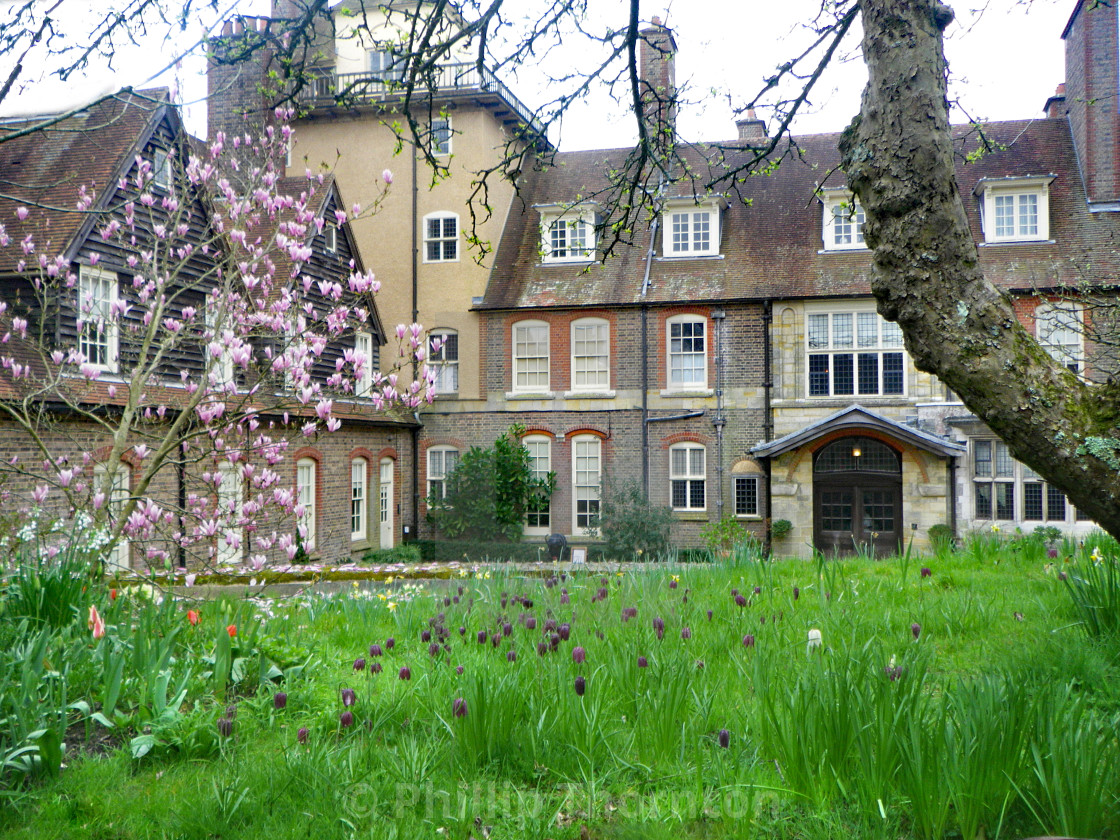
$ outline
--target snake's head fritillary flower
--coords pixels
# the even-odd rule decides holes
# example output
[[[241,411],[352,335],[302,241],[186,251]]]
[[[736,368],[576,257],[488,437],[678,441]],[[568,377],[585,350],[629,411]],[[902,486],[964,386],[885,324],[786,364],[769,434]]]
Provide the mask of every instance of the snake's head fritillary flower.
[[[405,681],[409,681],[411,678],[411,672],[409,666],[403,666],[399,672],[399,679]]]
[[[349,707],[354,705],[356,701],[356,694],[354,690],[349,688],[342,688],[340,694],[344,707]]]
[[[923,578],[931,577],[932,573],[931,569],[928,567],[922,567],[920,570],[920,577]]]
[[[309,736],[309,731],[307,727],[301,727],[297,732],[297,739],[298,743],[302,744],[306,744],[308,740]]]
[[[637,662],[638,668],[648,668],[648,659],[644,656],[638,656]]]
[[[535,617],[531,616],[527,616],[525,620],[525,625],[526,629],[531,630],[535,630],[536,626],[536,621]]]
[[[737,606],[741,608],[746,607],[747,603],[747,599],[741,594],[735,595],[735,602]]]
[[[682,640],[689,640],[692,636],[692,632],[689,626],[684,626],[681,631],[681,636]]]
[[[339,722],[342,727],[347,728],[353,725],[354,719],[352,712],[348,710],[344,710],[340,715]]]
[[[217,726],[220,736],[224,738],[227,738],[231,736],[233,731],[233,721],[227,717],[221,717],[217,722]]]
[[[507,661],[512,663],[516,661],[516,650],[508,650],[507,653]]]
[[[822,645],[822,636],[820,630],[815,628],[808,631],[807,644],[807,651],[810,653],[820,649]]]
[[[724,728],[719,731],[717,740],[720,747],[725,749],[729,747],[730,743],[730,733],[728,729]]]
[[[421,633],[421,640],[423,643],[427,643],[431,641],[431,630],[423,630]]]
[[[921,632],[921,625],[916,622],[911,625],[911,632],[915,640],[919,639]]]
[[[363,658],[356,658],[353,664],[353,669],[356,671],[363,671],[367,661]]]
[[[379,657],[383,655],[383,651],[381,645],[375,643],[370,645],[369,649],[369,653],[371,657]]]
[[[287,699],[287,694],[283,692],[277,692],[274,696],[274,708],[277,710],[282,710],[286,707]]]
[[[574,663],[581,664],[585,662],[586,658],[586,650],[581,646],[577,646],[572,649],[572,658]]]
[[[467,703],[464,698],[460,697],[453,700],[453,716],[459,718],[466,717],[468,713],[468,708]]]
[[[747,634],[742,638],[742,643],[744,647],[752,648],[755,647],[756,642],[754,634]]]
[[[652,626],[659,640],[660,640],[664,637],[665,624],[663,619],[659,617],[655,617],[652,621]]]
[[[557,629],[557,633],[563,641],[568,641],[570,638],[571,625],[565,622],[559,625]]]
[[[799,588],[795,586],[794,588],[793,586],[793,598],[795,601],[799,599],[799,596],[800,592]]]
[[[575,678],[574,687],[576,695],[581,697],[585,694],[586,686],[586,680],[582,675]]]

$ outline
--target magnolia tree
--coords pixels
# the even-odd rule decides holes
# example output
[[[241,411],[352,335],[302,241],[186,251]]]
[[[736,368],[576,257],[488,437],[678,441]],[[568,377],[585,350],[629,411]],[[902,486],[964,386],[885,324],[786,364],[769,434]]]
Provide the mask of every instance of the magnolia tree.
[[[116,290],[80,293],[79,275],[64,256],[43,252],[31,233],[18,241],[0,224],[0,246],[23,249],[18,268],[27,278],[28,297],[1,302],[3,392],[0,410],[4,425],[19,430],[30,448],[5,459],[4,508],[42,522],[62,516],[79,526],[53,530],[109,553],[124,541],[140,546],[150,567],[191,557],[209,561],[245,554],[258,570],[271,558],[294,558],[307,537],[303,508],[284,457],[295,444],[339,429],[346,413],[415,409],[432,395],[423,330],[417,324],[396,327],[397,351],[379,369],[351,337],[368,321],[379,282],[351,260],[348,278],[312,277],[310,237],[325,224],[320,211],[330,179],[308,172],[295,193],[285,192],[275,161],[289,141],[288,113],[277,113],[278,124],[257,137],[221,137],[174,162],[167,182],[144,157],[137,157],[128,176],[116,184],[111,203],[95,207],[95,190],[82,188],[74,213],[97,214],[88,263],[96,270],[101,250],[122,254],[133,279]],[[241,176],[253,186],[236,193],[225,175],[242,156],[267,163]],[[333,211],[338,225],[376,207],[392,179],[386,169],[382,191],[370,207]],[[62,347],[55,331],[69,309],[78,340]],[[15,228],[47,209],[19,206]],[[65,540],[56,538],[47,551],[57,552]]]

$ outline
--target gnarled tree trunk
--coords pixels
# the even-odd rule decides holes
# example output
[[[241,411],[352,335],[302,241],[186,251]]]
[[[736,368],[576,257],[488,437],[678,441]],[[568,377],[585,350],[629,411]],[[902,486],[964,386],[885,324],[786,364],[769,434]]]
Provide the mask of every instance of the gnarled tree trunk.
[[[863,51],[870,74],[860,113],[841,140],[843,167],[866,212],[865,238],[875,257],[872,284],[882,316],[901,324],[907,349],[919,369],[934,373],[1007,443],[1014,456],[1066,492],[1071,502],[1120,540],[1120,388],[1113,384],[1087,385],[1046,353],[1018,322],[1008,297],[984,278],[956,183],[948,111],[942,32],[953,12],[936,0],[861,0],[864,30]]]

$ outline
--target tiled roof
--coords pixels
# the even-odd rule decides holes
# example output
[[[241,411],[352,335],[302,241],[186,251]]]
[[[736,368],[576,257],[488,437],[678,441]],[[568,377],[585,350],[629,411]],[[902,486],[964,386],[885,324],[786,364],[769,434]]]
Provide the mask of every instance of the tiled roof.
[[[30,234],[33,238],[36,254],[72,253],[76,237],[82,232],[90,215],[76,210],[82,186],[95,197],[91,211],[99,209],[98,199],[108,195],[106,187],[114,187],[123,167],[130,166],[136,151],[152,132],[154,116],[167,106],[167,90],[158,89],[146,91],[123,91],[53,125],[0,144],[0,219],[13,243],[0,251],[0,272],[15,271],[19,260],[27,258],[19,244]],[[0,138],[43,122],[43,118],[0,121]],[[27,218],[21,222],[16,213],[21,206],[29,210]]]
[[[720,258],[655,259],[650,267],[650,286],[646,299],[641,296],[650,236],[648,215],[635,228],[634,242],[602,265],[541,264],[539,205],[566,204],[604,189],[608,173],[621,167],[630,149],[557,154],[554,166],[529,174],[499,247],[482,309],[624,305],[694,301],[868,295],[871,262],[869,250],[822,252],[822,205],[815,195],[816,187],[844,187],[844,174],[838,170],[837,134],[801,137],[779,151],[789,153],[772,174],[748,177],[735,192],[727,190],[728,209],[723,213]],[[979,144],[974,126],[957,127],[958,180],[976,240],[982,241],[978,198],[972,193],[979,180],[1033,175],[1056,176],[1050,186],[1050,237],[1052,241],[980,246],[981,260],[990,279],[1007,288],[1028,289],[1120,277],[1116,240],[1120,230],[1120,214],[1089,213],[1066,120],[1040,120],[987,124],[983,129],[992,151],[973,155]],[[707,171],[706,157],[717,160],[716,147],[690,149],[696,170]],[[748,153],[724,143],[726,165],[733,166]]]

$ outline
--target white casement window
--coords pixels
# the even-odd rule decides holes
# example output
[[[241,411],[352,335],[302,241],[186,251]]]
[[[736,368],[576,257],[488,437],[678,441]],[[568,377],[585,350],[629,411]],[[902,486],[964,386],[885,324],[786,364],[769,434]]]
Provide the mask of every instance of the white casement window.
[[[131,482],[130,467],[124,463],[120,463],[114,472],[108,490],[105,508],[108,515],[108,527],[114,528],[122,516],[124,508],[129,498],[129,489]],[[109,570],[127,570],[130,566],[130,547],[128,539],[122,532],[113,550],[106,555],[105,563]],[[105,485],[108,469],[105,464],[97,464],[94,468],[94,493],[102,493]]]
[[[667,381],[669,389],[686,391],[707,390],[708,360],[706,338],[706,319],[700,316],[685,315],[671,317],[667,323]]]
[[[1040,345],[1056,360],[1073,372],[1079,374],[1083,372],[1083,344],[1084,328],[1083,309],[1070,302],[1059,301],[1043,303],[1035,309],[1035,334]]]
[[[305,549],[309,551],[316,547],[317,525],[317,462],[310,458],[303,458],[296,462],[296,501],[300,511],[297,515],[297,524]]]
[[[549,326],[546,322],[532,321],[523,321],[513,325],[512,333],[513,349],[513,390],[519,392],[541,393],[548,392],[550,385],[549,366],[550,368]]]
[[[592,201],[575,206],[554,204],[550,205],[537,205],[541,218],[542,242],[540,247],[544,263],[585,262],[594,260],[596,251],[596,224],[598,220],[598,205]]]
[[[601,439],[593,435],[580,435],[572,438],[573,521],[575,533],[580,534],[597,529],[599,522],[601,491]]]
[[[372,333],[365,331],[356,331],[354,337],[355,367],[357,371],[354,383],[355,396],[367,396],[371,394],[373,389],[374,346]]]
[[[460,452],[452,447],[439,446],[430,448],[427,453],[427,483],[429,504],[438,503],[447,496],[447,478],[459,463]]]
[[[220,478],[217,494],[218,510],[224,520],[225,524],[217,539],[216,559],[219,564],[228,565],[238,564],[242,560],[244,532],[242,522],[245,491],[241,469],[236,465],[223,460],[218,466],[218,474]]]
[[[452,152],[452,144],[453,130],[450,118],[436,118],[431,121],[430,134],[431,151],[433,156],[450,156]]]
[[[733,508],[735,517],[757,517],[761,515],[760,504],[760,476],[756,474],[736,474],[733,468],[732,480],[733,484]]]
[[[426,216],[423,221],[424,229],[424,261],[428,263],[439,262],[455,262],[459,260],[458,238],[459,220],[457,214],[437,213]]]
[[[670,463],[671,505],[674,510],[687,511],[702,511],[706,509],[706,450],[702,445],[691,443],[670,446]]]
[[[119,329],[113,309],[118,297],[118,279],[116,274],[91,267],[81,266],[79,270],[79,280],[77,293],[78,349],[89,364],[107,371],[116,371],[118,363],[118,343]]]
[[[530,465],[533,478],[546,481],[551,470],[551,438],[546,435],[530,435],[522,439],[522,444],[529,453]],[[526,511],[526,533],[534,535],[548,535],[551,529],[550,502],[546,501],[542,505],[533,507]]]
[[[973,510],[975,519],[979,521],[1036,523],[1046,522],[1071,523],[1081,519],[1060,489],[1044,481],[1034,470],[1014,459],[1005,443],[997,439],[971,439]]]
[[[368,461],[364,458],[358,457],[351,460],[351,541],[363,541],[367,539],[368,531]]]
[[[976,194],[981,198],[981,217],[985,243],[1049,240],[1049,185],[1053,180],[1053,176],[1028,178],[981,179],[976,188]]]
[[[721,210],[726,204],[723,199],[709,199],[698,201],[688,200],[670,200],[666,202],[663,217],[663,256],[668,257],[687,257],[714,256],[720,254]]]
[[[459,389],[459,366],[458,335],[456,331],[448,329],[439,329],[432,332],[430,336],[428,363],[435,371],[435,392],[441,395],[456,394]]]
[[[152,183],[154,186],[164,190],[170,190],[173,181],[172,170],[172,158],[167,150],[157,148],[154,152],[153,156]]]
[[[605,319],[589,318],[574,321],[571,326],[571,389],[576,392],[600,392],[610,390],[609,324]]]
[[[868,305],[853,311],[807,311],[807,346],[808,396],[813,397],[845,396],[850,395],[891,396],[904,394],[906,363],[901,330],[898,325],[883,319]]]
[[[393,49],[384,46],[384,48],[368,51],[367,55],[369,71],[376,81],[387,82],[400,82],[404,76],[404,58],[396,53]]]
[[[325,222],[323,230],[325,250],[329,253],[336,253],[338,248],[338,228],[336,224],[329,222]]]
[[[823,250],[850,250],[866,248],[863,232],[865,217],[863,208],[852,194],[845,190],[822,190],[823,218]]]

